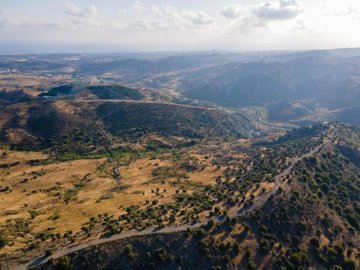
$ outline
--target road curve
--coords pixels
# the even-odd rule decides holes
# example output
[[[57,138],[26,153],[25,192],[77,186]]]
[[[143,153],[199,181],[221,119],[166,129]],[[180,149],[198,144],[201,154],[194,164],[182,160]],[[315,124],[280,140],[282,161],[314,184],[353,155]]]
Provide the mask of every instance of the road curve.
[[[47,262],[51,259],[55,259],[86,248],[109,242],[133,237],[158,234],[166,234],[186,231],[188,229],[195,229],[207,224],[211,219],[215,222],[220,222],[223,220],[220,216],[191,225],[172,226],[161,229],[157,227],[152,227],[142,230],[132,230],[111,236],[92,240],[82,244],[70,247],[64,250],[60,250],[48,257],[40,257],[26,264],[16,266],[10,269],[12,270],[26,270]],[[259,208],[266,203],[271,196],[275,195],[283,184],[281,179],[289,174],[297,163],[302,160],[315,154],[326,144],[324,142],[309,152],[299,157],[294,158],[291,162],[290,165],[279,174],[274,177],[275,185],[271,191],[258,197],[252,205],[252,206],[246,209],[231,211],[227,215],[231,217],[240,216]],[[329,136],[330,141],[335,133],[335,128],[331,128]]]

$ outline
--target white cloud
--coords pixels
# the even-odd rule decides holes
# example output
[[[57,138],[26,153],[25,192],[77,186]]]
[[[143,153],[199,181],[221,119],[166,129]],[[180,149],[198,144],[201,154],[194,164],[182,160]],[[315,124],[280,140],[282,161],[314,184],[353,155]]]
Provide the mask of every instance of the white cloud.
[[[149,31],[153,30],[153,28],[150,23],[144,20],[140,20],[130,24],[130,28],[134,28],[138,30],[145,31]]]
[[[237,28],[241,33],[248,34],[249,32],[253,32],[255,30],[267,27],[267,23],[262,20],[261,20],[258,18],[253,16],[249,16],[242,19],[237,26]]]
[[[0,28],[5,28],[9,31],[20,31],[24,29],[33,28],[44,28],[48,29],[59,28],[63,27],[63,25],[61,21],[57,21],[52,19],[44,18],[36,18],[28,16],[20,15],[15,15],[9,12],[5,11],[0,11]]]
[[[160,7],[155,5],[146,5],[144,2],[136,1],[132,7],[136,12],[147,18],[148,19],[142,19],[130,24],[130,26],[134,26],[137,30],[152,31],[156,30],[160,31],[181,30],[189,30],[202,27],[213,24],[215,20],[203,11],[195,10],[180,10],[173,7],[168,6],[164,7]]]
[[[233,19],[237,18],[241,16],[243,12],[243,6],[239,4],[234,4],[225,7],[221,10],[221,14],[225,17],[228,18]]]
[[[280,0],[280,6],[283,7],[292,6],[297,5],[297,4],[296,0]]]
[[[183,16],[191,21],[192,24],[197,25],[206,25],[211,24],[215,21],[211,17],[204,12],[202,11],[183,11]]]
[[[126,5],[121,1],[110,1],[103,5],[103,1],[93,1],[97,6],[86,4],[82,5],[78,4],[86,1],[67,0],[62,3],[58,1],[49,1],[50,10],[36,2],[32,1],[35,8],[29,8],[30,4],[19,10],[9,4],[8,11],[0,11],[0,42],[11,40],[47,41],[51,43],[55,40],[65,43],[73,42],[98,44],[103,43],[126,45],[129,49],[138,48],[166,49],[173,48],[177,49],[194,48],[212,48],[225,49],[230,47],[235,49],[244,48],[258,49],[271,48],[284,48],[291,43],[293,47],[300,46],[309,46],[324,47],[328,44],[339,47],[343,44],[347,46],[359,46],[360,39],[353,30],[360,27],[360,2],[352,0],[343,0],[341,6],[337,0],[249,0],[243,1],[227,0],[225,5],[220,1],[209,1],[209,5],[204,5],[200,10],[188,1],[166,1],[174,6],[147,4],[151,1],[134,1],[132,5]],[[64,7],[58,10],[59,4]]]
[[[149,10],[148,9],[148,8],[143,2],[139,1],[135,1],[132,7],[135,10],[140,12],[145,11]]]
[[[80,17],[94,17],[98,14],[98,10],[94,5],[90,5],[90,6],[86,8],[82,8],[72,3],[68,2],[65,5],[65,10],[66,14],[73,16]]]
[[[258,7],[254,8],[253,13],[256,16],[262,19],[267,20],[286,20],[296,18],[302,11],[302,9],[300,8],[295,0],[280,0],[278,3],[270,2],[264,4]]]
[[[80,15],[82,12],[81,8],[76,5],[72,3],[67,2],[65,5],[65,12],[70,15],[76,16],[80,16]]]
[[[242,6],[244,5],[236,4],[226,6],[221,10],[221,14],[226,18],[231,20],[231,27],[232,31],[238,31],[243,34],[248,34],[255,31],[261,30],[261,28],[266,28],[267,30],[271,30],[269,27],[277,21],[282,20],[288,20],[296,18],[302,11],[302,10],[297,3],[296,0],[276,0],[262,4]],[[281,28],[277,23],[275,27]]]

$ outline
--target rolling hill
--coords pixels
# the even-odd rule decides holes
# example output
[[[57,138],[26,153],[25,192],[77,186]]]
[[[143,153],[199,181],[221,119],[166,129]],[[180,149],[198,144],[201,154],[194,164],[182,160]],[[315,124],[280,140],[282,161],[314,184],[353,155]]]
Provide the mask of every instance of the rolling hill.
[[[66,147],[104,146],[112,142],[138,138],[153,133],[165,136],[181,136],[191,138],[203,138],[228,136],[233,137],[241,137],[248,133],[251,125],[246,118],[238,114],[234,115],[223,111],[189,106],[163,103],[122,101],[117,102],[97,101],[72,101],[60,100],[58,101],[42,101],[26,103],[20,103],[1,108],[2,120],[0,124],[0,135],[2,143],[10,145],[19,149],[45,149],[56,145]]]
[[[344,58],[327,54],[315,53],[311,55],[299,54],[292,59],[286,61],[235,63],[213,66],[201,69],[197,71],[182,74],[181,83],[179,88],[184,96],[189,98],[209,101],[221,106],[236,107],[257,106],[270,107],[270,117],[274,115],[273,111],[280,112],[284,109],[284,102],[301,103],[309,105],[300,113],[298,106],[292,110],[289,106],[283,117],[274,116],[273,120],[299,120],[305,116],[317,115],[316,109],[325,109],[330,111],[342,109],[359,104],[360,88],[358,73],[360,69],[358,60],[358,56]],[[331,119],[329,113],[319,117],[324,120]],[[356,120],[349,114],[346,119]]]

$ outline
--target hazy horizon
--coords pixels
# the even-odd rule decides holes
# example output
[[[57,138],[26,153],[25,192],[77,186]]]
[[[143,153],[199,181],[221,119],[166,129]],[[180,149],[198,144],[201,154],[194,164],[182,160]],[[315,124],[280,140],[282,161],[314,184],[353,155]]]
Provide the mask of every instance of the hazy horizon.
[[[255,51],[327,49],[360,47],[360,37],[354,34],[354,29],[360,28],[360,3],[353,0],[344,0],[340,5],[338,1],[328,0],[315,1],[305,0],[245,0],[241,1],[229,0],[220,1],[216,0],[209,1],[201,0],[194,3],[176,0],[172,1],[157,0],[147,1],[135,1],[129,0],[118,2],[114,0],[101,1],[97,0],[90,1],[82,0],[67,1],[57,0],[45,3],[39,0],[17,1],[2,0],[0,6],[0,53],[20,53],[113,52],[193,51]]]
[[[40,55],[53,54],[185,54],[228,53],[243,54],[250,53],[248,54],[267,53],[296,53],[317,51],[340,50],[347,50],[360,49],[360,47],[342,47],[295,49],[288,49],[278,50],[274,49],[262,50],[240,50],[212,49],[184,50],[139,50],[123,49],[115,47],[110,47],[92,44],[87,44],[71,46],[64,46],[28,44],[0,44],[0,55],[27,55],[36,54]]]

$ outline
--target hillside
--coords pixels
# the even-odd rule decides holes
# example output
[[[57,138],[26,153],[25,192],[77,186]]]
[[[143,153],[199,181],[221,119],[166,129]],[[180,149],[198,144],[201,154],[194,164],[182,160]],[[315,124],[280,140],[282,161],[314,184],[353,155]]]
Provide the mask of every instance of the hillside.
[[[351,162],[342,151],[337,150],[340,144],[349,144],[349,135],[358,132],[350,127],[337,126],[335,130],[328,133],[319,140],[322,133],[301,133],[300,129],[293,135],[289,134],[286,141],[283,139],[259,153],[251,155],[251,160],[256,161],[257,155],[266,157],[254,167],[253,180],[248,179],[243,170],[245,164],[228,171],[227,177],[208,189],[210,198],[206,199],[212,206],[208,216],[211,221],[205,222],[200,228],[190,227],[186,232],[170,233],[148,236],[138,236],[86,248],[51,261],[35,269],[54,269],[51,267],[66,267],[62,269],[116,269],[120,265],[135,269],[145,268],[164,269],[206,269],[210,268],[223,269],[308,269],[312,267],[319,269],[341,269],[354,270],[359,268],[359,247],[360,243],[359,232],[360,227],[359,210],[360,169],[357,164]],[[303,157],[293,165],[292,170],[280,178],[281,186],[275,194],[270,196],[267,201],[262,201],[260,193],[255,193],[243,207],[250,207],[249,212],[235,211],[243,205],[242,195],[247,181],[255,185],[254,179],[261,179],[260,175],[266,176],[266,169],[271,171],[271,164],[278,164],[278,173],[288,165],[277,163],[270,154],[281,153],[288,157],[294,155]],[[136,210],[127,214],[133,220],[142,215],[142,210]],[[188,203],[194,202],[192,198],[195,194],[187,198]],[[265,177],[257,183],[263,186]],[[308,149],[319,149],[313,153]],[[309,140],[315,145],[309,147]],[[219,218],[212,219],[212,215]],[[359,135],[351,136],[351,139]]]
[[[155,103],[106,103],[97,107],[97,115],[102,121],[107,129],[114,135],[121,135],[130,137],[150,133],[158,133],[164,136],[182,136],[192,138],[201,138],[214,136],[217,137],[230,136],[241,137],[246,131],[250,124],[246,118],[241,115],[233,115],[220,111],[194,107],[169,104]]]
[[[248,63],[250,64],[231,64],[207,69],[193,73],[188,77],[182,81],[183,92],[185,96],[202,100],[203,99],[211,101],[220,105],[233,106],[252,106],[262,104],[276,100],[289,98],[295,90],[294,84],[291,80],[291,74],[279,64]]]
[[[317,56],[307,57],[302,58],[300,54],[298,58],[283,63],[279,62],[269,63],[260,62],[244,63],[236,63],[212,67],[188,74],[185,73],[182,80],[182,90],[186,96],[194,98],[210,100],[222,105],[235,106],[262,105],[269,102],[274,102],[286,99],[293,99],[297,100],[306,99],[314,99],[332,106],[344,106],[345,102],[358,95],[358,81],[352,76],[357,76],[358,65],[354,63],[356,57],[351,59],[336,59]],[[336,97],[342,97],[337,101]]]
[[[270,119],[277,121],[290,121],[296,119],[300,119],[308,115],[313,111],[313,107],[307,103],[288,100],[282,100],[277,102],[271,103],[267,106],[268,115]]]
[[[334,115],[334,120],[352,124],[354,125],[358,125],[360,124],[360,120],[358,116],[360,112],[360,105],[356,105],[351,107],[350,107],[340,111]]]
[[[189,98],[208,101],[222,106],[233,107],[260,106],[268,108],[270,119],[283,121],[300,120],[304,118],[316,120],[317,117],[323,121],[336,118],[343,120],[350,123],[355,123],[356,119],[352,113],[343,111],[350,107],[359,106],[360,88],[358,76],[359,67],[358,62],[358,56],[344,58],[324,55],[320,53],[311,55],[299,54],[293,59],[283,61],[235,63],[211,66],[192,72],[184,72],[181,77],[179,89],[184,96]],[[342,111],[337,115],[338,110]],[[325,113],[326,109],[330,113]]]
[[[97,86],[91,86],[87,87],[88,90],[99,98],[102,99],[124,99],[139,100],[143,98],[144,98],[144,96],[140,91],[136,89],[132,89],[124,86],[116,85],[101,85]]]
[[[77,147],[103,146],[113,142],[117,142],[142,137],[152,133],[164,136],[181,136],[189,138],[200,138],[225,136],[236,137],[244,136],[249,130],[251,125],[248,120],[240,115],[233,115],[224,111],[172,104],[147,102],[131,102],[121,101],[117,102],[97,101],[90,102],[84,101],[75,102],[63,100],[47,101],[24,103],[20,103],[0,108],[0,112],[2,116],[0,124],[0,136],[2,143],[18,149],[44,149],[58,145],[67,148]]]

